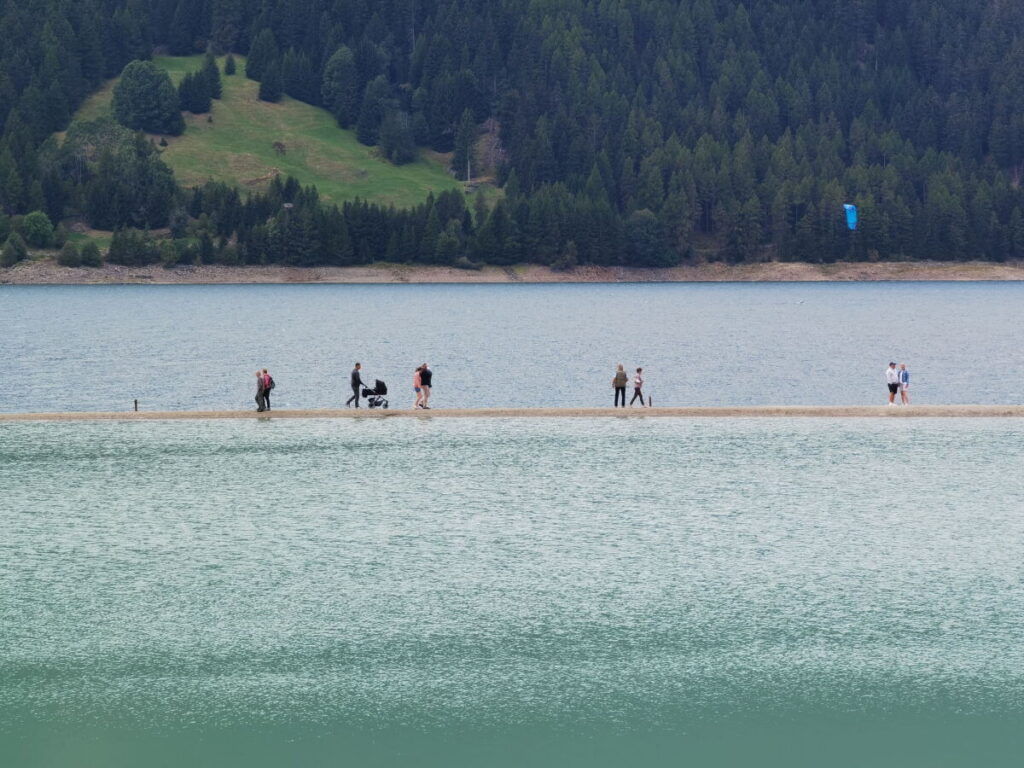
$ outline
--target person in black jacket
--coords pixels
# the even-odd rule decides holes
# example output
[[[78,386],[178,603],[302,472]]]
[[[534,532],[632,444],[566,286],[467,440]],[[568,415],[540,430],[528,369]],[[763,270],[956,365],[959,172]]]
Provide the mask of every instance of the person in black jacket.
[[[359,400],[361,388],[363,385],[360,374],[361,366],[360,362],[356,362],[354,368],[351,373],[350,379],[353,395],[346,402],[346,406],[350,406],[354,402],[357,409],[359,406]]]

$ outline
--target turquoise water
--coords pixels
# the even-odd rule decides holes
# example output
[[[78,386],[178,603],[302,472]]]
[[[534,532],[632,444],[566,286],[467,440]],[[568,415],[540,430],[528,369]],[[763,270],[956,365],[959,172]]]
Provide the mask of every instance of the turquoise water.
[[[440,407],[610,406],[614,365],[645,367],[647,388],[657,405],[874,404],[887,400],[883,371],[889,360],[909,363],[915,403],[1021,403],[1024,353],[1018,334],[1024,323],[1024,283],[856,283],[844,284],[397,285],[145,286],[0,286],[0,411],[126,410],[139,398],[142,410],[252,408],[254,370],[267,366],[275,375],[274,403],[281,408],[337,407],[349,397],[348,375],[355,360],[362,361],[367,380],[380,377],[392,387],[392,405],[412,406],[412,369],[426,360],[435,371],[433,404]]]
[[[1019,765],[1024,721],[1024,426],[1016,420],[459,420],[0,424],[0,765],[623,765]]]

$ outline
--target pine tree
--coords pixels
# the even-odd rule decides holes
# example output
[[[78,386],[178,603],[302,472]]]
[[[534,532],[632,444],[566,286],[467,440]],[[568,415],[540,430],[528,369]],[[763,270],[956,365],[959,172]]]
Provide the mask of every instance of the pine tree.
[[[236,61],[233,55],[229,53],[226,58],[225,62],[224,71],[225,76],[235,76],[237,69]]]

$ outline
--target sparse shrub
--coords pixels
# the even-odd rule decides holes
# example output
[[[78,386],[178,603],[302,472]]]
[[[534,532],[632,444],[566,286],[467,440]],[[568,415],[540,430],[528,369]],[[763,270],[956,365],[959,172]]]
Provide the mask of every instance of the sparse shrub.
[[[34,211],[25,216],[21,224],[21,232],[27,244],[36,248],[49,248],[53,242],[54,230],[49,218],[43,211]]]
[[[0,266],[7,267],[12,267],[18,262],[28,257],[28,251],[24,240],[17,232],[13,232],[7,239],[0,255]]]

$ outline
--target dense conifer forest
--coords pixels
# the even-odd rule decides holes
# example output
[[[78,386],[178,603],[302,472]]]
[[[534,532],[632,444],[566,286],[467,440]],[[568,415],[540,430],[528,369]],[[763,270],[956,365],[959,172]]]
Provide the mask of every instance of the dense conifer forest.
[[[665,266],[693,260],[760,261],[1024,258],[1024,109],[1024,3],[999,0],[261,0],[0,0],[0,208],[0,238],[21,227],[22,215],[42,210],[53,223],[78,215],[96,227],[117,229],[111,260],[218,261],[233,263],[348,264],[382,260],[465,265],[529,261],[565,268],[584,263]],[[272,101],[284,94],[325,108],[391,163],[408,162],[421,146],[452,153],[452,174],[474,182],[487,178],[505,191],[494,206],[449,192],[407,211],[355,202],[336,209],[292,180],[277,180],[268,191],[246,197],[223,185],[179,190],[152,141],[128,129],[180,133],[180,109],[202,110],[219,95],[210,63],[177,92],[143,65],[157,47],[174,54],[235,53],[249,56],[234,76],[261,80],[260,97]],[[127,67],[133,82],[145,83],[113,121],[73,126],[62,143],[56,139],[86,95]],[[167,226],[175,239],[160,246],[134,230]],[[844,201],[858,204],[861,226],[851,234],[841,214]]]

